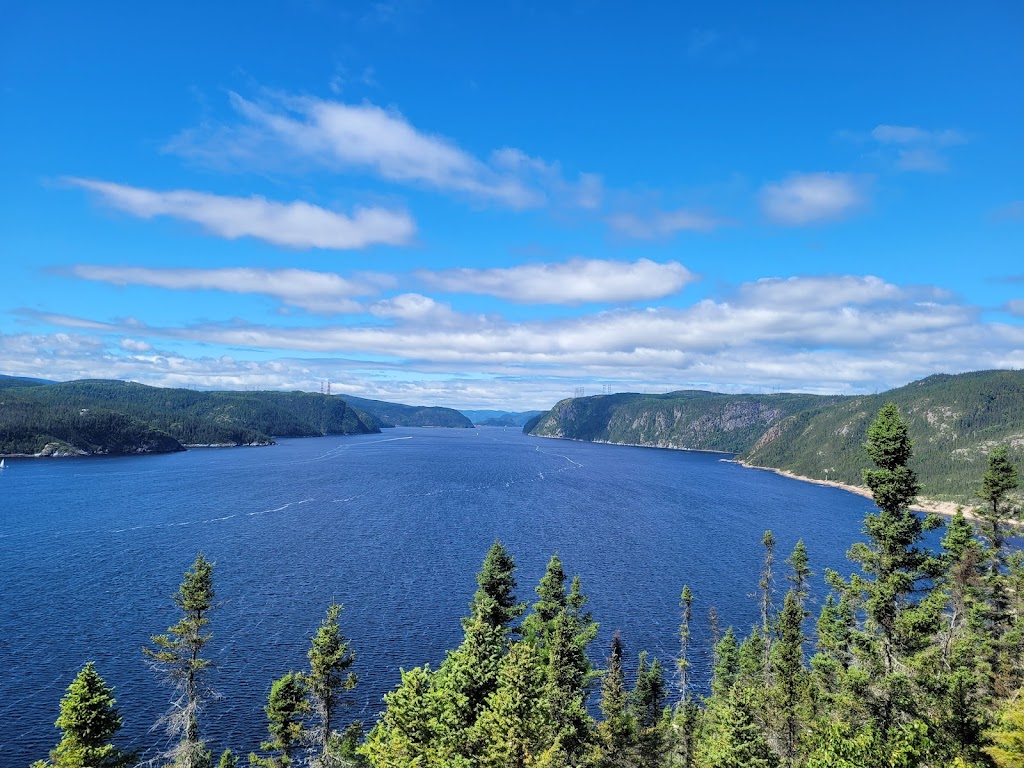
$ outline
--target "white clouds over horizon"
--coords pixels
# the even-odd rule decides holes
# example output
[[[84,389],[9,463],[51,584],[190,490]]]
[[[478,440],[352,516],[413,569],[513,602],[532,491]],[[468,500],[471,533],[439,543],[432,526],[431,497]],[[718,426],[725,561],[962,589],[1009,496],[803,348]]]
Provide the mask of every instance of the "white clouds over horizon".
[[[405,245],[412,241],[417,228],[408,212],[377,207],[357,207],[350,216],[301,201],[278,203],[256,195],[244,198],[224,196],[190,190],[160,191],[93,179],[67,178],[67,182],[95,193],[106,205],[143,219],[165,216],[195,223],[211,234],[228,239],[252,237],[280,246],[301,249],[312,248],[342,250],[359,249],[378,244]]]
[[[103,321],[25,311],[26,320],[91,333],[81,355],[95,354],[96,337],[109,337],[107,355],[136,357],[138,369],[159,382],[161,355],[143,348],[196,343],[234,350],[232,356],[280,351],[289,366],[304,367],[308,381],[315,382],[331,364],[320,359],[347,360],[346,370],[374,368],[367,381],[397,376],[433,388],[432,403],[445,404],[445,390],[473,371],[469,378],[531,380],[536,392],[556,390],[569,380],[627,382],[701,383],[707,388],[775,386],[805,391],[867,391],[894,386],[936,372],[954,372],[989,367],[1024,367],[1024,327],[984,321],[978,308],[960,304],[937,289],[901,287],[871,276],[839,275],[764,279],[740,285],[729,298],[705,299],[684,308],[621,309],[583,314],[575,317],[513,322],[497,317],[465,314],[422,294],[404,294],[375,303],[371,312],[378,323],[292,327],[240,322],[204,323],[175,327],[150,327],[135,321]],[[268,369],[249,370],[239,363],[238,376],[251,375],[248,384],[281,384]],[[42,357],[37,369],[16,368],[22,375],[44,375],[52,361]],[[542,382],[558,379],[546,389]],[[94,375],[114,375],[99,369]]]
[[[772,222],[789,226],[798,226],[820,222],[842,219],[866,204],[866,179],[846,173],[820,172],[816,173],[795,173],[778,182],[766,183],[760,191],[760,204],[763,215]]]
[[[463,268],[438,271],[420,270],[415,273],[421,281],[432,287],[445,292],[483,294],[523,304],[551,304],[574,305],[586,303],[615,303],[659,299],[676,293],[697,278],[680,263],[673,261],[661,264],[645,259],[629,262],[575,258],[566,262],[529,264],[505,268]]]

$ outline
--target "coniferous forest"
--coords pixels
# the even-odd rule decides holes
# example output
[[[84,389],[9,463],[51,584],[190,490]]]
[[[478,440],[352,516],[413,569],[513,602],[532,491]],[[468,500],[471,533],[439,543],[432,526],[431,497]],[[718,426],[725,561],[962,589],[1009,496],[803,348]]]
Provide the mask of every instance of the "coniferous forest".
[[[718,628],[713,611],[691,588],[680,584],[679,653],[675,659],[627,658],[628,626],[605,648],[593,647],[597,628],[580,578],[570,578],[557,555],[552,557],[530,605],[517,591],[513,558],[498,541],[487,551],[465,619],[463,642],[435,669],[425,666],[403,671],[375,723],[350,722],[343,704],[356,685],[357,650],[345,639],[341,606],[330,604],[308,650],[308,666],[271,682],[266,707],[266,739],[257,753],[243,754],[204,741],[204,719],[216,705],[206,684],[207,645],[217,642],[214,565],[200,553],[173,597],[181,617],[142,651],[167,684],[171,703],[165,719],[173,747],[148,763],[183,768],[369,765],[377,768],[574,766],[664,768],[982,768],[1024,766],[1024,555],[1012,546],[1013,526],[1021,521],[1018,472],[1004,447],[993,448],[976,484],[980,507],[944,522],[909,509],[921,487],[912,468],[908,425],[894,403],[884,405],[867,432],[865,448],[872,465],[862,471],[877,508],[864,519],[864,539],[849,548],[852,575],[814,571],[814,555],[799,542],[792,552],[776,552],[772,531],[763,532],[758,621],[754,627]],[[34,766],[133,766],[141,759],[117,746],[122,716],[99,670],[87,663],[59,702],[59,744]],[[696,680],[690,631],[697,621],[711,621],[715,643],[712,679]],[[822,578],[830,591],[816,616],[809,609],[810,584]],[[940,551],[925,545],[925,533],[943,527]]]

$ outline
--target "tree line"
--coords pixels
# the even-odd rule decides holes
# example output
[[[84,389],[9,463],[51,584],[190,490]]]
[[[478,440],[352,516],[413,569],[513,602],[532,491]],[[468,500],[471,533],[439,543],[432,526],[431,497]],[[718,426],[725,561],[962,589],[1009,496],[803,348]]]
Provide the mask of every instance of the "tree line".
[[[202,737],[202,713],[211,696],[205,685],[210,614],[214,606],[213,565],[200,554],[174,597],[182,618],[143,651],[176,693],[165,720],[173,745],[152,763],[177,768],[230,768],[246,763],[264,768],[358,766],[381,768],[571,768],[1007,768],[1024,766],[1024,555],[1007,544],[1022,511],[1016,502],[1019,477],[1005,447],[992,450],[977,492],[983,506],[948,520],[938,553],[926,547],[925,534],[942,526],[940,519],[910,511],[920,486],[909,464],[912,452],[907,423],[892,403],[883,407],[868,431],[865,447],[873,465],[862,474],[878,508],[864,519],[865,540],[854,544],[847,555],[860,569],[847,578],[829,569],[823,574],[830,591],[815,620],[808,606],[813,560],[801,541],[779,566],[772,531],[764,532],[758,622],[742,636],[731,627],[720,631],[713,609],[707,613],[715,643],[710,690],[700,695],[692,670],[691,630],[700,596],[684,586],[680,600],[679,653],[670,668],[641,652],[634,678],[627,681],[624,642],[617,632],[599,670],[588,654],[597,632],[579,577],[569,579],[556,553],[549,562],[531,607],[517,598],[514,559],[498,541],[487,552],[467,615],[462,621],[464,639],[435,670],[427,666],[402,671],[398,686],[384,696],[384,710],[367,733],[360,722],[344,722],[342,704],[356,684],[355,653],[339,628],[340,606],[332,603],[310,645],[307,670],[290,672],[272,683],[266,707],[268,739],[247,757],[225,750],[217,762]],[[33,768],[121,768],[136,764],[138,757],[114,745],[121,720],[110,689],[89,663],[72,683],[60,706],[61,743]]]

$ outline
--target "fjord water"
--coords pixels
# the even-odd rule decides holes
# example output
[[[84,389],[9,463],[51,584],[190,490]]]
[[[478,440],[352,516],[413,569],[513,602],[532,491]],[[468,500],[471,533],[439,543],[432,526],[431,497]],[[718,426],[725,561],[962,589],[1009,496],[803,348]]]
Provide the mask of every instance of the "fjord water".
[[[341,625],[356,652],[359,680],[348,715],[371,723],[403,668],[442,662],[445,649],[456,647],[481,560],[493,539],[500,538],[517,560],[520,599],[529,600],[551,553],[557,550],[569,574],[579,574],[601,632],[590,653],[600,663],[612,633],[621,628],[628,656],[646,648],[670,668],[678,646],[679,592],[688,583],[695,594],[695,662],[698,678],[706,684],[710,663],[707,609],[715,605],[722,623],[745,631],[758,619],[755,597],[765,529],[775,532],[780,594],[785,558],[801,536],[809,548],[818,596],[825,567],[851,572],[844,553],[857,538],[870,501],[848,493],[741,467],[720,455],[546,440],[500,429],[394,429],[378,435],[284,440],[274,447],[200,450],[146,457],[10,461],[0,477],[0,751],[7,765],[22,766],[45,755],[60,735],[53,726],[61,695],[87,660],[114,686],[124,722],[120,745],[143,749],[163,746],[166,738],[156,724],[172,696],[145,663],[140,648],[178,618],[171,597],[199,550],[214,562],[218,606],[211,616],[212,687],[221,695],[203,715],[204,732],[216,753],[228,747],[245,756],[266,734],[262,708],[273,677],[304,668],[309,641],[331,599],[345,604]]]

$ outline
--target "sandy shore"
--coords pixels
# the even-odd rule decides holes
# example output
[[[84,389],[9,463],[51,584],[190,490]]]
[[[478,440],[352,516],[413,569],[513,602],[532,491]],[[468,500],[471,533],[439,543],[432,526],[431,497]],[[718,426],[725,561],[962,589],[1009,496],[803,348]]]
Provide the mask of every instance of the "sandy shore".
[[[793,479],[825,486],[835,487],[864,497],[871,498],[871,493],[869,489],[863,486],[852,485],[802,476],[786,470],[757,466],[738,461],[741,465],[749,468],[773,472]],[[958,503],[919,498],[917,503],[911,507],[915,510],[949,516],[954,516],[958,509],[962,509],[965,517],[969,519],[977,519],[970,509]]]

